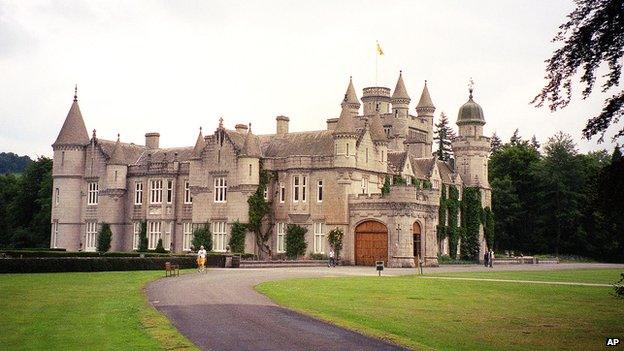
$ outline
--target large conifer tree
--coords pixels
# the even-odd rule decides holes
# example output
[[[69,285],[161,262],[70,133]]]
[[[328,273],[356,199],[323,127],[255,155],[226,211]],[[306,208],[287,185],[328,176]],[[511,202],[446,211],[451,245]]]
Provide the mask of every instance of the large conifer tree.
[[[436,157],[443,161],[448,161],[453,157],[453,153],[451,145],[451,141],[455,136],[454,130],[450,127],[448,119],[443,112],[440,115],[440,120],[438,124],[434,124],[436,128],[434,140],[436,140],[438,145],[438,149],[436,152]]]

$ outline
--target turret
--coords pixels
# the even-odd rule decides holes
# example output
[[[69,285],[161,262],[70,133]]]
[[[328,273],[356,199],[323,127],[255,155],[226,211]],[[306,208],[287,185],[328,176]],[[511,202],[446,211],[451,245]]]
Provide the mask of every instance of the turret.
[[[238,166],[239,184],[254,185],[259,185],[259,162],[261,155],[260,143],[258,137],[253,134],[251,128],[251,124],[250,122],[248,131],[245,136],[245,140],[238,159]]]
[[[435,109],[436,109],[432,101],[428,89],[427,82],[425,79],[425,82],[422,93],[416,108],[417,113],[418,121],[422,126],[418,129],[426,130],[427,132],[423,148],[423,152],[421,157],[428,157],[432,154],[433,136],[433,122]]]
[[[346,108],[348,112],[352,114],[353,116],[357,116],[359,112],[359,109],[361,105],[357,97],[352,80],[352,77],[350,77],[349,84],[342,103],[341,102],[341,107]],[[279,135],[279,130],[278,133]]]
[[[206,145],[204,137],[202,132],[202,128],[200,126],[198,135],[193,151],[193,158],[197,159],[201,158],[202,153]]]
[[[81,215],[83,202],[82,191],[86,152],[86,147],[89,143],[88,133],[78,104],[77,91],[76,86],[73,102],[56,140],[52,146],[53,150],[53,195],[51,217],[52,222],[51,247],[65,248],[69,250],[78,250],[81,240]]]
[[[125,243],[129,238],[128,233],[129,227],[124,223],[125,205],[124,196],[127,191],[127,187],[126,180],[128,168],[128,162],[118,133],[118,138],[112,151],[106,163],[106,177],[100,184],[105,183],[100,186],[99,199],[99,211],[102,221],[109,224],[112,232],[111,251],[121,251],[130,245]]]
[[[349,111],[348,107],[343,105],[340,116],[333,131],[335,163],[335,166],[340,167],[354,167],[356,164],[356,144],[358,135],[355,129],[355,118]]]
[[[112,154],[111,154],[106,167],[107,172],[106,185],[106,189],[126,189],[126,179],[128,167],[128,162],[127,162],[125,153],[120,141],[120,136],[118,133],[118,138],[113,150]]]
[[[385,172],[387,169],[387,161],[388,143],[388,139],[384,131],[383,127],[379,113],[375,113],[369,120],[369,125],[371,137],[372,141],[376,148],[377,154],[378,155],[377,160],[379,163],[380,170]]]
[[[408,115],[409,104],[411,100],[407,92],[402,76],[402,72],[401,70],[393,93],[391,99],[393,113],[395,117],[407,117]]]
[[[390,103],[391,99],[390,94],[390,89],[386,87],[368,87],[363,89],[363,94],[362,101],[364,105],[364,115],[367,116],[373,115],[377,111],[382,114],[389,113]]]

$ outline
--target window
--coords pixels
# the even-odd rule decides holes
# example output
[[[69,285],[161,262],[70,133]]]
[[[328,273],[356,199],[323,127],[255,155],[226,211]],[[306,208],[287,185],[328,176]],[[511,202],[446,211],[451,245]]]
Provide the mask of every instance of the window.
[[[55,188],[54,202],[56,206],[57,205],[58,205],[60,201],[60,192],[59,188]]]
[[[286,223],[281,222],[283,223],[277,223],[277,253],[281,253],[285,252],[285,243]]]
[[[62,151],[61,156],[61,166],[65,165],[64,164],[65,155],[65,151]]]
[[[185,193],[184,194],[184,203],[187,204],[191,204],[192,202],[192,197],[190,189],[190,183],[187,179],[184,184]]]
[[[346,156],[349,156],[349,143],[347,143],[346,146]]]
[[[135,205],[141,205],[142,203],[143,187],[143,183],[139,181],[135,182]]]
[[[114,181],[116,182],[118,179],[118,171],[115,171],[114,174]]]
[[[306,196],[307,182],[307,178],[306,176],[302,176],[302,201],[305,202],[306,202]]]
[[[406,184],[408,185],[412,185],[412,177],[410,176],[406,176]]]
[[[52,224],[52,233],[51,237],[50,246],[52,248],[56,248],[57,246],[57,242],[59,225],[58,220],[54,220]]]
[[[150,185],[150,203],[153,204],[161,204],[162,202],[162,180],[151,180]]]
[[[280,203],[284,203],[285,201],[285,186],[282,184],[280,184],[280,189],[279,193],[280,199]]]
[[[365,162],[368,163],[369,161],[369,150],[367,147],[365,150]]]
[[[249,175],[251,178],[252,172],[252,164],[249,164]]]
[[[214,194],[215,192],[214,202],[223,203],[227,201],[227,179],[224,177],[219,177],[214,179]]]
[[[171,180],[167,180],[167,196],[166,200],[168,204],[171,204],[173,199],[173,181]]]
[[[324,246],[325,228],[325,224],[323,223],[315,223],[313,224],[314,228],[314,253],[318,253],[322,254],[325,253]]]
[[[97,235],[98,227],[97,222],[87,222],[86,224],[85,247],[85,251],[94,251],[96,250],[97,240]]]
[[[440,181],[438,180],[433,180],[433,187],[434,189],[438,189],[440,184]]]
[[[317,183],[317,202],[322,202],[323,200],[323,180],[318,180]]]
[[[170,222],[165,222],[165,227],[163,241],[163,246],[165,250],[170,250],[171,248],[171,237],[173,225],[173,222],[169,221]]]
[[[98,182],[89,182],[88,185],[88,200],[87,204],[90,205],[97,205],[98,203],[98,199],[99,187]]]
[[[223,221],[212,222],[213,249],[213,251],[221,252],[225,252],[226,242],[226,223],[227,222]]]
[[[369,179],[367,178],[362,178],[361,181],[361,193],[364,194],[369,194],[368,189]]]
[[[268,201],[268,186],[265,186],[263,193],[263,197],[265,201]]]
[[[299,176],[294,176],[293,181],[293,202],[298,202],[299,200],[299,193],[300,181]]]
[[[161,222],[157,221],[151,221],[149,222],[148,223],[148,249],[152,250],[156,248],[159,239],[161,239]]]
[[[190,249],[193,237],[193,227],[191,222],[183,222],[183,250],[186,251],[190,251]]]
[[[383,129],[384,127],[384,131],[387,137],[389,137],[391,133],[391,126],[384,126]]]
[[[139,244],[139,237],[141,229],[141,222],[134,222],[133,227],[133,250],[138,250]]]
[[[381,162],[384,162],[384,152],[382,149],[381,154]]]

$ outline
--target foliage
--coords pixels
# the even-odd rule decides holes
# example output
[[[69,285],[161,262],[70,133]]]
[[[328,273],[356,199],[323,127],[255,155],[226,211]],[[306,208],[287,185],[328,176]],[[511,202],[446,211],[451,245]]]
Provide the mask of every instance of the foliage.
[[[614,287],[614,294],[616,297],[624,299],[624,273],[621,273],[621,278],[618,282],[614,284],[613,289]]]
[[[404,178],[399,175],[394,175],[393,178],[393,185],[397,186],[398,185],[406,185],[407,183],[407,182]]]
[[[447,205],[446,186],[442,185],[440,198],[439,203],[438,217],[437,232],[437,237],[438,241],[442,241],[446,238],[447,234],[446,221]]]
[[[597,73],[607,79],[600,88],[604,94],[612,88],[618,88],[622,69],[622,60],[624,52],[624,3],[620,0],[576,0],[577,7],[568,15],[568,21],[560,26],[558,32],[552,41],[563,44],[546,62],[546,84],[531,103],[539,107],[547,103],[551,111],[564,108],[570,103],[572,96],[572,81],[580,71],[580,81],[584,86],[582,93],[583,99],[587,98],[593,90]],[[605,99],[602,113],[589,119],[583,131],[584,136],[589,139],[600,133],[599,142],[603,140],[605,133],[611,124],[615,125],[624,114],[624,89]],[[613,139],[624,136],[624,128],[614,135]],[[608,73],[604,74],[596,72],[601,67],[608,68]]]
[[[307,243],[305,240],[305,234],[307,233],[307,229],[298,225],[294,224],[289,224],[287,226],[286,239],[285,237],[286,254],[289,258],[294,259],[298,258],[300,256],[304,255],[307,247]]]
[[[485,207],[482,212],[482,217],[483,215],[482,221],[484,233],[486,244],[489,249],[493,249],[494,245],[494,239],[495,235],[494,228],[495,222],[493,213],[490,207]]]
[[[443,161],[449,161],[453,155],[453,151],[451,146],[451,142],[455,135],[454,131],[450,126],[447,116],[442,112],[440,115],[440,120],[438,124],[435,124],[436,130],[434,131],[435,135],[434,140],[436,140],[438,145],[438,149],[435,153],[437,158]]]
[[[260,254],[264,253],[271,257],[272,251],[270,243],[270,239],[272,235],[274,223],[272,219],[271,202],[264,199],[264,192],[273,177],[271,172],[264,169],[262,161],[260,161],[259,169],[259,184],[255,192],[248,199],[248,210],[249,222],[246,229],[254,233],[256,244],[260,251]]]
[[[245,224],[241,223],[237,220],[232,224],[231,229],[230,237],[228,245],[229,245],[232,252],[237,253],[244,253],[245,245],[245,239],[247,230],[247,226]]]
[[[165,253],[166,251],[163,245],[162,239],[160,238],[159,237],[155,251],[157,253]]]
[[[432,184],[430,180],[423,180],[422,183],[422,189],[429,190],[433,189],[432,188]]]
[[[102,223],[97,239],[97,251],[101,253],[109,251],[111,247],[112,234],[109,223]]]
[[[475,187],[468,187],[464,189],[463,199],[462,203],[465,203],[464,208],[465,209],[462,213],[462,217],[465,218],[465,232],[461,242],[461,254],[463,259],[470,260],[479,260],[479,236],[481,221],[481,214],[482,210],[480,189]]]
[[[192,268],[196,266],[195,258],[191,256],[163,257],[146,257],[142,258],[132,257],[104,257],[70,257],[36,258],[32,257],[26,258],[3,259],[3,265],[0,266],[0,273],[31,273],[54,272],[81,272],[114,271],[149,270],[163,270],[166,261],[176,264],[180,264],[182,268]]]
[[[382,186],[381,192],[382,190],[382,195],[386,195],[389,194],[390,190],[390,185],[391,187],[390,180],[389,176],[385,176],[384,181],[383,188]]]
[[[138,250],[136,251],[142,252],[146,252],[148,249],[147,227],[147,222],[145,221],[141,221],[140,226],[139,237],[138,246]]]
[[[502,145],[502,142],[499,136],[494,132],[492,135],[491,140],[491,153],[493,153],[497,151]]]
[[[12,175],[0,175],[0,246],[12,248],[35,247],[50,247],[52,191],[52,160],[42,156],[34,162],[30,163],[19,178]]]
[[[334,250],[335,252],[335,257],[337,260],[340,256],[340,252],[343,248],[343,242],[344,232],[339,228],[335,228],[328,233],[328,237],[327,238],[329,243]]]
[[[416,188],[420,188],[421,186],[421,181],[417,178],[413,178],[413,180],[412,185]]]
[[[438,263],[442,265],[445,264],[468,264],[472,265],[475,263],[474,260],[465,260],[452,258],[451,256],[445,255],[439,255],[438,258]]]
[[[29,164],[33,162],[28,156],[18,156],[17,154],[10,152],[0,152],[0,174],[18,173],[22,173],[26,168]]]
[[[202,245],[206,251],[211,251],[213,246],[212,239],[212,235],[209,228],[209,224],[205,224],[193,230],[193,235],[192,244],[193,248],[198,251]]]
[[[458,188],[454,185],[449,186],[449,193],[448,198],[446,201],[446,205],[448,209],[448,225],[447,234],[449,238],[449,249],[451,257],[456,258],[457,248],[459,240],[460,234],[458,226],[459,208],[460,207],[459,192]]]
[[[310,253],[310,259],[315,260],[321,260],[325,261],[328,260],[328,256],[326,254],[316,253]]]
[[[541,145],[537,139],[535,135],[533,135],[532,140],[531,138],[530,144],[535,150],[539,151]]]

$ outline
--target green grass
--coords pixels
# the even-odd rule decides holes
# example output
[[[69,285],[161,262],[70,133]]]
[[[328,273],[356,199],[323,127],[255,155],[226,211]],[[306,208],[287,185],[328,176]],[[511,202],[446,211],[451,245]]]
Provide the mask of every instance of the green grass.
[[[529,271],[510,271],[502,272],[498,271],[484,272],[439,273],[427,274],[432,276],[453,277],[461,277],[476,278],[497,279],[524,280],[547,281],[574,282],[608,284],[612,284],[616,282],[620,279],[620,275],[624,270],[618,269],[576,269],[574,270]]]
[[[582,350],[601,349],[607,336],[624,336],[624,324],[621,319],[624,312],[624,301],[611,296],[612,289],[607,287],[572,286],[453,280],[422,279],[417,276],[397,277],[357,277],[285,280],[260,284],[257,289],[282,305],[366,334],[384,338],[416,349],[459,350],[547,350],[563,349]],[[578,270],[562,272],[509,272],[519,280],[560,280],[572,277],[591,282],[610,280],[615,271]],[[490,277],[507,275],[505,273],[485,273]],[[461,274],[461,276],[469,276],[477,273]]]
[[[146,283],[162,276],[162,271],[139,271],[133,272],[60,273],[26,274],[4,274],[0,275],[0,341],[0,349],[5,350],[160,350],[169,349],[196,350],[195,346],[176,331],[167,319],[148,304],[142,290]]]

